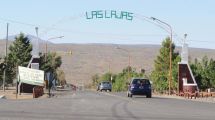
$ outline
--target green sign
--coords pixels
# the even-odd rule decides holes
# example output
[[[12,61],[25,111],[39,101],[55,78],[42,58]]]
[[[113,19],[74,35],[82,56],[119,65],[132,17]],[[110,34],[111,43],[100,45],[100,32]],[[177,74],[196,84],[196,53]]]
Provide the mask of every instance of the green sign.
[[[128,20],[132,21],[133,19],[133,13],[124,11],[107,10],[96,10],[98,11],[94,11],[86,12],[86,19],[112,19],[110,18],[121,19]]]

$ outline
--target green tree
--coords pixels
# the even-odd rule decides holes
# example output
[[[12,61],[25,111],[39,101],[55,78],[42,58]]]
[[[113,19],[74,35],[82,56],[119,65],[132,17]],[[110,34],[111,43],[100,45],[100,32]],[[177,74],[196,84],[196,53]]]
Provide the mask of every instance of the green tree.
[[[114,81],[113,84],[113,90],[116,91],[126,91],[128,86],[127,86],[131,79],[135,77],[146,78],[148,77],[146,75],[145,77],[145,72],[144,70],[140,71],[140,73],[137,72],[135,68],[132,68],[131,66],[127,66],[129,67],[124,68],[120,74],[119,72],[113,80]]]
[[[111,82],[111,76],[114,76],[110,73],[108,72],[104,74],[100,77],[99,81],[101,82],[102,81],[107,81]]]
[[[4,63],[2,62],[1,61],[2,58],[0,58],[0,86],[2,84],[3,80],[3,75],[4,67]]]
[[[50,88],[52,85],[52,80],[60,78],[59,77],[58,75],[60,74],[57,74],[57,69],[61,66],[62,62],[61,57],[56,54],[55,52],[51,53],[50,52],[47,54],[41,54],[40,52],[40,57],[39,61],[40,65],[40,69],[45,71],[45,73],[49,72],[50,73],[53,75],[53,79],[49,81],[49,84],[48,84]],[[64,82],[66,81],[64,80],[63,80]],[[61,73],[62,75],[62,72]]]
[[[127,89],[127,84],[130,80],[128,79],[131,79],[133,77],[146,77],[144,73],[145,73],[145,70],[142,70],[140,73],[136,72],[136,69],[131,67],[132,66],[129,66],[125,68],[120,73],[116,74],[108,73],[108,72],[104,74],[99,77],[98,74],[97,74],[92,77],[93,83],[96,83],[96,86],[99,82],[104,81],[108,81],[113,82],[112,83],[112,90],[115,91],[126,91]],[[112,77],[112,81],[111,81],[111,77]]]
[[[170,54],[170,44],[171,42],[169,38],[166,38],[162,43],[162,47],[160,49],[159,54],[154,62],[154,69],[151,74],[151,79],[153,82],[153,86],[155,90],[159,91],[163,91],[168,89],[168,84],[169,72]],[[175,47],[174,43],[172,43],[172,84],[173,89],[176,89],[178,71],[177,69],[177,65],[180,60],[180,58],[179,53],[175,52],[174,53]]]
[[[39,61],[40,65],[40,69],[46,71],[44,72],[49,72],[56,73],[57,68],[59,68],[61,66],[62,62],[61,57],[59,56],[54,52],[51,53],[50,51],[47,55],[43,54],[40,53],[40,59]]]
[[[20,33],[17,37],[16,35],[15,41],[9,47],[9,52],[7,60],[6,73],[6,82],[8,83],[12,83],[12,81],[16,76],[17,68],[18,66],[22,66],[26,67],[28,64],[32,56],[31,54],[32,48],[32,44],[31,44],[29,39],[22,33]]]
[[[198,85],[201,90],[204,90],[208,88],[215,88],[215,61],[212,59],[209,60],[207,56],[204,56],[200,62],[196,59],[195,60],[195,61],[192,65],[191,63],[191,68],[193,72],[195,78]]]
[[[201,88],[202,88],[201,82],[202,76],[201,75],[202,67],[200,62],[197,61],[199,60],[195,59],[194,64],[193,62],[190,66],[192,70],[194,76],[198,86]]]

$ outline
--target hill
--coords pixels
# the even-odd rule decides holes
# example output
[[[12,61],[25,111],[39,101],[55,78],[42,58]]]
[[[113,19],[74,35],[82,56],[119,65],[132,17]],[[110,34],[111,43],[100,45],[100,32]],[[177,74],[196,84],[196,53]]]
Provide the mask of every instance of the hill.
[[[66,75],[66,78],[69,83],[82,84],[88,84],[91,80],[91,76],[97,73],[102,74],[109,71],[116,73],[119,72],[129,64],[128,59],[129,61],[129,52],[131,57],[131,66],[136,68],[138,71],[142,68],[146,70],[146,73],[150,73],[153,68],[154,60],[159,53],[160,45],[127,45],[105,44],[70,44],[72,43],[64,44],[52,44],[48,43],[48,51],[54,51],[58,53],[62,58],[63,63],[61,67],[64,71]],[[211,58],[215,58],[215,50],[209,49],[189,48],[189,55],[192,60],[195,58],[201,59],[205,55]],[[4,54],[4,41],[0,41],[0,48],[1,54]],[[45,51],[45,45],[41,43],[40,47],[43,52]],[[72,50],[72,55],[71,55],[65,53]],[[180,52],[180,48],[176,48],[176,51]]]

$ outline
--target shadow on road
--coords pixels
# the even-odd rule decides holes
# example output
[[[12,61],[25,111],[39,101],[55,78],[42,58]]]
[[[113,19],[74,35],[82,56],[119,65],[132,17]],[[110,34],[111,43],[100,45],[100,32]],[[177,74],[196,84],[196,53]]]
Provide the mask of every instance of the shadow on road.
[[[168,99],[170,98],[159,97],[155,96],[154,98],[152,95],[152,98],[148,98],[145,96],[133,96],[133,98],[138,99]]]

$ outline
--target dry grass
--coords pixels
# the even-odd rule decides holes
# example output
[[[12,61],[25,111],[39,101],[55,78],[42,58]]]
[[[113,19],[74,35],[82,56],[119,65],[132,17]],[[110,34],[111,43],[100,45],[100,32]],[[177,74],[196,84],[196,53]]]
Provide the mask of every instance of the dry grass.
[[[0,95],[4,95],[6,99],[33,99],[33,95],[30,93],[22,93],[21,95],[17,95],[17,98],[16,95],[16,91],[15,87],[9,87],[11,88],[7,88],[5,91],[5,92],[2,90],[0,90]]]
[[[91,82],[91,76],[97,73],[102,74],[109,71],[109,70],[113,73],[117,73],[119,72],[128,65],[128,54],[125,50],[117,49],[118,45],[110,44],[48,44],[48,50],[53,52],[55,51],[59,53],[62,57],[63,63],[61,67],[66,74],[66,78],[67,82],[75,84],[87,84]],[[130,52],[131,58],[131,66],[136,68],[138,72],[141,68],[145,69],[147,73],[150,73],[153,68],[154,59],[155,59],[159,52],[160,46],[152,45],[120,45],[121,48],[125,49]],[[191,59],[197,58],[200,59],[206,55],[210,58],[215,58],[214,54],[215,50],[205,49],[190,48],[189,50]],[[4,53],[4,45],[3,41],[0,41],[0,49],[1,53]],[[39,46],[44,53],[45,50],[45,44]],[[69,51],[72,50],[73,55],[69,55],[65,53]],[[179,51],[178,47],[175,51]]]

